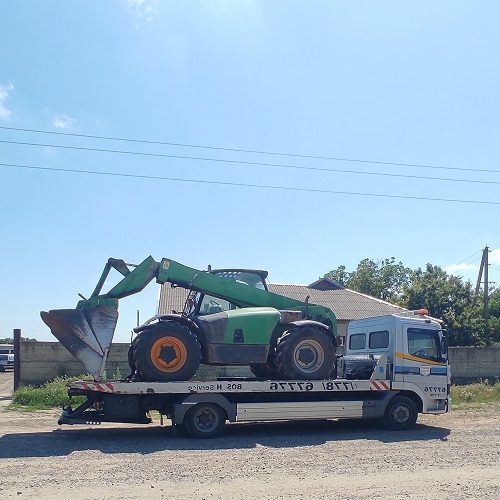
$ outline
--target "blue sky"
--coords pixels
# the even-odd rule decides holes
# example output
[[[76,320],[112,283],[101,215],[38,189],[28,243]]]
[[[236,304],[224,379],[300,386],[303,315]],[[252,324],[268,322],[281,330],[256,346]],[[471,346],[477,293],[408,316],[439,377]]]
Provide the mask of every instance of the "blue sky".
[[[363,258],[381,259],[393,257],[412,268],[435,264],[476,283],[482,247],[490,245],[490,280],[500,284],[499,186],[500,182],[500,33],[498,26],[500,3],[494,1],[290,1],[270,0],[143,1],[108,0],[104,2],[3,0],[0,19],[0,183],[2,308],[0,337],[11,336],[13,328],[22,328],[24,336],[54,340],[39,316],[39,310],[75,307],[79,294],[90,295],[109,256],[137,264],[149,255],[172,258],[192,267],[255,267],[269,270],[271,281],[279,283],[309,283],[342,264],[352,271]],[[155,313],[158,287],[152,283],[142,294],[122,300],[115,341],[128,341],[138,308],[143,320]]]

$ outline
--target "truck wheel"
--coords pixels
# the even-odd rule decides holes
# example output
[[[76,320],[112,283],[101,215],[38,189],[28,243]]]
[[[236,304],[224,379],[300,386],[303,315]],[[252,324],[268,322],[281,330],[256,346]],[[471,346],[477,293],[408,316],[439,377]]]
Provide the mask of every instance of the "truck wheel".
[[[151,328],[140,333],[133,343],[133,362],[140,378],[145,381],[168,381],[189,380],[195,373],[199,366],[201,357],[201,347],[197,338],[187,327],[173,321],[166,321],[158,323]]]
[[[223,431],[227,417],[226,413],[219,405],[212,403],[198,403],[191,408],[186,414],[183,421],[184,428],[191,437],[200,438],[211,438],[219,436]]]
[[[331,378],[336,368],[336,347],[330,336],[325,332],[316,328],[306,326],[295,328],[285,333],[279,340],[276,349],[276,362],[279,376],[285,379],[303,379],[310,380]]]
[[[414,426],[417,420],[418,414],[417,406],[410,398],[403,396],[395,396],[390,401],[386,408],[383,419],[383,422],[386,428],[390,430],[407,430]]]

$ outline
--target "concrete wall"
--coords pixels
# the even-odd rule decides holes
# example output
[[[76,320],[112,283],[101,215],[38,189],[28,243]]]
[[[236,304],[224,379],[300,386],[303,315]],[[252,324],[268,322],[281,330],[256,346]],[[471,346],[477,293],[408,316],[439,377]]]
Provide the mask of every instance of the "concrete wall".
[[[449,356],[452,374],[452,378],[455,383],[468,382],[480,379],[487,379],[491,381],[500,378],[500,348],[474,347],[451,347],[449,350]]]
[[[36,385],[63,375],[72,376],[77,376],[82,375],[85,371],[81,363],[77,360],[58,342],[22,342],[20,345],[20,358],[21,362],[20,385]],[[118,371],[123,378],[130,373],[127,358],[128,348],[128,344],[112,344],[106,367],[106,376],[111,379]]]
[[[58,342],[22,342],[20,346],[21,371],[20,378],[21,385],[38,385],[61,375],[76,376],[82,375],[84,371],[82,365]],[[493,380],[500,377],[500,348],[455,347],[451,347],[449,355],[452,369],[452,377],[454,382],[466,382],[481,379]],[[106,378],[126,377],[130,372],[127,359],[128,344],[112,344],[106,367]],[[247,367],[209,367],[202,365],[198,371],[195,378],[204,379],[220,376],[250,376],[251,374]]]
[[[80,376],[86,374],[83,367],[59,342],[21,342],[20,347],[20,358],[21,364],[20,385],[40,385],[59,376]],[[107,378],[125,378],[130,372],[128,361],[128,342],[112,344],[105,369]],[[201,365],[195,376],[194,379],[208,379],[222,376],[235,377],[252,375],[248,367],[212,367]]]

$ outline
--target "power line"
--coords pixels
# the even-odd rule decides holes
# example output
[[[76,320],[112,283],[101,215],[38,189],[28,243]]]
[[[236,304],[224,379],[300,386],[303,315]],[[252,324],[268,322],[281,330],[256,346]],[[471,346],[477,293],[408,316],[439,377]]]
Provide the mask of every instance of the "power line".
[[[462,262],[464,263],[453,265],[456,266],[456,271],[466,271],[469,266],[473,266],[472,265],[480,260],[480,258],[478,258],[468,263]]]
[[[464,171],[494,173],[500,173],[500,170],[488,169],[478,169],[454,167],[398,162],[392,162],[371,160],[348,158],[327,156],[299,154],[269,151],[244,149],[202,145],[159,141],[103,136],[41,130],[0,126],[0,129],[15,131],[64,136],[116,141],[154,145],[160,145],[180,147],[213,150],[254,154],[258,154],[321,160],[339,161],[374,164],[392,166],[398,166],[433,169]]]
[[[456,265],[459,266],[460,266],[463,264],[472,264],[476,262],[476,261],[480,259],[478,258],[473,261],[469,263],[467,263],[468,260],[472,258],[477,256],[478,254],[482,254],[482,250],[481,250],[477,252],[476,252],[470,256],[464,259]]]
[[[485,181],[473,179],[460,179],[422,176],[402,174],[375,172],[357,171],[345,169],[336,169],[298,165],[280,164],[215,158],[165,154],[161,153],[153,153],[95,148],[87,147],[37,143],[16,141],[0,140],[0,143],[17,145],[41,147],[48,147],[62,149],[120,154],[167,158],[174,159],[182,159],[246,165],[274,167],[278,168],[328,172],[376,176],[404,178],[432,181],[472,183],[494,185],[500,185],[500,181]]]
[[[23,169],[32,169],[36,170],[86,174],[153,180],[218,185],[237,187],[245,187],[278,190],[343,195],[401,199],[406,199],[422,201],[432,201],[454,203],[460,203],[490,205],[500,205],[500,202],[476,200],[451,199],[424,197],[383,194],[340,191],[306,188],[266,185],[242,183],[206,180],[200,179],[191,179],[157,176],[111,172],[47,167],[1,163],[0,166]]]

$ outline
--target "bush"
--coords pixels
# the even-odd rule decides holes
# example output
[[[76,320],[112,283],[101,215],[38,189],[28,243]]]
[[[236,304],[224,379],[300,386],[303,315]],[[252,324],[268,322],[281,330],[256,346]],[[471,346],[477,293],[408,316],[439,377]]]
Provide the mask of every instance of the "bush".
[[[467,385],[462,385],[452,386],[451,393],[452,404],[459,403],[493,403],[491,402],[500,403],[500,382],[497,381],[492,384],[486,379],[484,382]]]
[[[49,409],[58,407],[60,408],[68,404],[69,398],[67,393],[68,389],[67,384],[72,381],[76,380],[80,380],[85,377],[67,377],[63,376],[55,379],[39,387],[29,386],[20,387],[13,395],[13,405],[16,407],[22,407],[29,410]],[[78,398],[73,398],[73,402]],[[86,398],[80,398],[82,401]]]
[[[68,383],[77,380],[88,380],[92,378],[86,374],[75,377],[70,377],[63,375],[59,376],[52,381],[46,383],[39,387],[31,386],[22,386],[14,393],[12,406],[16,409],[22,408],[30,411],[57,408],[61,408],[69,403],[70,400],[67,393],[68,389]],[[71,398],[72,408],[85,401],[85,396],[75,397]],[[120,371],[117,367],[112,378],[114,380],[121,380],[121,375]],[[104,371],[104,379],[107,375]]]

